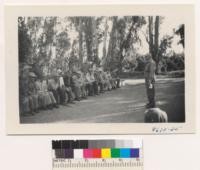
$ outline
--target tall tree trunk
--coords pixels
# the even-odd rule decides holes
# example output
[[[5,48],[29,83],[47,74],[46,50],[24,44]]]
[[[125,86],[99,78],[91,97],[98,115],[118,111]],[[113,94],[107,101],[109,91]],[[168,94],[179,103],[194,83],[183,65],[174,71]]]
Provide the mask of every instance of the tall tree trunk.
[[[87,59],[88,61],[92,61],[92,50],[93,36],[92,23],[92,19],[91,17],[87,17],[86,19],[85,26],[85,31],[84,29],[85,33],[86,42],[87,54]]]
[[[154,47],[154,51],[156,66],[156,73],[159,73],[160,72],[159,68],[158,64],[159,66],[160,56],[158,56],[159,44],[159,16],[156,16],[155,23],[155,35],[154,39],[155,41]]]
[[[152,56],[152,57],[156,64],[156,73],[159,73],[159,63],[160,59],[158,55],[159,47],[159,26],[160,22],[159,24],[160,17],[158,16],[155,17],[155,24],[153,18],[154,17],[150,16],[148,17],[149,25],[149,51]]]
[[[99,46],[97,34],[97,23],[95,18],[93,16],[92,21],[92,26],[93,40],[93,44],[92,42],[93,48],[93,53],[92,56],[93,54],[93,59],[94,63],[98,64],[98,48]]]
[[[105,26],[104,25],[105,29],[104,33],[103,46],[103,57],[107,56],[106,55],[106,48],[107,44],[106,43],[107,39],[107,35],[108,29],[109,28],[107,22],[108,22],[106,17]]]
[[[113,60],[115,56],[116,57],[114,53],[115,53],[114,51],[116,46],[117,40],[116,32],[117,30],[117,21],[118,17],[113,17],[112,21],[113,19],[112,29],[110,35],[109,43],[108,48],[107,55],[103,57],[107,57],[105,59],[105,63],[104,67],[106,68],[110,66],[109,65],[111,61],[112,58]]]
[[[154,44],[153,29],[153,17],[151,16],[148,17],[149,23],[149,51],[153,58],[154,60]]]
[[[83,49],[82,45],[83,41],[83,35],[82,30],[83,32],[82,25],[82,20],[80,17],[79,22],[79,64],[82,65],[83,61]]]

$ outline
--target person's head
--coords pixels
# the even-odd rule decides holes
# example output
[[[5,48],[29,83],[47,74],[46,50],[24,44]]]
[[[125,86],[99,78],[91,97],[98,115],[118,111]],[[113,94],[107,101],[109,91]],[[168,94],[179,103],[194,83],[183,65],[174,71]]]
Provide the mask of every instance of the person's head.
[[[152,55],[150,53],[146,55],[146,60],[149,61],[152,59]]]
[[[154,123],[162,122],[166,122],[168,121],[168,117],[166,112],[158,108],[149,108],[151,109],[147,109],[145,112],[145,119],[144,117],[145,123],[151,123],[156,122]]]
[[[34,72],[30,72],[29,75],[30,80],[32,81],[36,81],[37,76],[36,75]]]
[[[59,69],[58,68],[57,73],[59,76],[62,75],[62,71],[63,70]]]

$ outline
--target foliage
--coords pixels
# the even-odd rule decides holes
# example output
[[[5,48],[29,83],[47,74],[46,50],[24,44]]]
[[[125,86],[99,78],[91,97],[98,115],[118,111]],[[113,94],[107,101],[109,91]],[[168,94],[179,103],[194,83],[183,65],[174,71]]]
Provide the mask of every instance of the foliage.
[[[66,32],[63,32],[59,33],[56,37],[56,41],[57,39],[56,44],[56,57],[59,57],[57,58],[62,57],[60,58],[64,57],[65,52],[70,48],[70,41],[68,35],[68,33]]]
[[[132,72],[137,71],[143,71],[146,63],[145,56],[138,53],[138,47],[142,45],[144,39],[141,34],[145,28],[149,32],[143,33],[149,46],[149,52],[152,54],[157,66],[157,70],[161,72],[173,71],[175,70],[184,69],[184,55],[173,54],[172,56],[168,56],[167,52],[170,47],[172,49],[173,35],[166,35],[160,38],[160,24],[164,23],[164,18],[159,16],[151,16],[147,17],[139,16],[119,16],[103,17],[85,16],[83,17],[66,17],[62,18],[58,17],[19,17],[18,20],[19,52],[19,63],[27,63],[32,66],[33,71],[39,76],[42,76],[44,72],[44,67],[49,73],[54,69],[60,68],[64,70],[75,67],[87,69],[95,65],[100,65],[104,67],[104,69],[112,71],[117,70],[118,74],[124,71]],[[184,40],[184,25],[182,25],[174,33],[181,36],[182,40]]]
[[[184,41],[185,43],[185,25],[183,24],[181,24],[177,30],[176,29],[175,34],[180,35],[181,39],[179,42],[179,43],[183,45],[184,48],[185,44]]]
[[[144,17],[135,16],[131,17],[132,16],[127,16],[122,18],[114,17],[112,18],[113,22],[113,28],[112,26],[111,36],[109,44],[108,53],[107,58],[108,58],[106,67],[108,67],[112,70],[115,70],[117,67],[119,70],[119,72],[121,72],[123,67],[123,61],[125,58],[126,54],[129,50],[130,49],[135,49],[130,47],[134,45],[134,43],[136,43],[140,41],[140,39],[138,34],[138,30],[146,23]]]
[[[19,17],[18,20],[18,45],[19,49],[18,53],[19,57],[19,62],[28,62],[29,58],[31,54],[31,45],[32,45],[30,37],[28,34],[28,30],[25,24],[25,19],[23,17]]]

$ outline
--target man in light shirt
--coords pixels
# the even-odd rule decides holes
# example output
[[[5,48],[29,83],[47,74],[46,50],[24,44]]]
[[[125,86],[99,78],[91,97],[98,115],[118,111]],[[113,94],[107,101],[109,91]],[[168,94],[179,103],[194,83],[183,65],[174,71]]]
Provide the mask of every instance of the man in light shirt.
[[[62,74],[62,72],[59,68],[57,72],[58,74],[58,83],[59,81],[58,85],[59,83],[58,92],[60,96],[60,104],[62,105],[66,105],[66,101],[68,100],[67,93],[65,93],[65,87],[64,80]]]
[[[154,108],[156,106],[155,97],[155,74],[156,66],[154,61],[153,60],[151,55],[149,54],[146,59],[147,59],[147,61],[144,71],[145,82],[146,88],[147,96],[149,103],[147,103],[147,108]]]

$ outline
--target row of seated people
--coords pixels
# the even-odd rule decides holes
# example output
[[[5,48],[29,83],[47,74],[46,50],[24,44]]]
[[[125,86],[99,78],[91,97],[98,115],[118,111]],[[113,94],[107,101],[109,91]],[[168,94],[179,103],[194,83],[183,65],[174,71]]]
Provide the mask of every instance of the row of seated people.
[[[25,116],[26,115],[33,115],[40,110],[44,110],[48,109],[59,108],[59,105],[66,105],[69,103],[75,104],[75,101],[79,101],[83,99],[87,99],[88,96],[94,96],[120,87],[120,78],[111,76],[110,72],[105,72],[102,70],[96,70],[94,71],[90,70],[87,72],[75,71],[71,72],[69,71],[62,73],[59,69],[56,74],[51,76],[39,77],[33,72],[29,72],[28,75],[29,76],[25,75],[20,78],[20,113]]]

